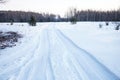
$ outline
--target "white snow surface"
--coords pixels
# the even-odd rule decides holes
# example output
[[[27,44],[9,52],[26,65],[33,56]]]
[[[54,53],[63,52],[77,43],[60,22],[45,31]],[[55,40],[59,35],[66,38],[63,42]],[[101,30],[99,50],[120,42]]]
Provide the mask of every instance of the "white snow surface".
[[[26,23],[14,23],[14,25],[9,25],[9,23],[0,23],[0,31],[5,31],[3,32],[12,31],[18,32],[18,33],[23,35],[23,38],[22,38],[18,41],[17,46],[0,50],[0,80],[120,80],[120,30],[113,30],[115,29],[115,25],[111,22],[109,26],[105,26],[105,22],[78,22],[77,24],[73,25],[67,22],[62,22],[56,23],[53,22],[49,23],[39,23],[34,27],[30,26]],[[99,24],[103,24],[103,28],[99,28]]]

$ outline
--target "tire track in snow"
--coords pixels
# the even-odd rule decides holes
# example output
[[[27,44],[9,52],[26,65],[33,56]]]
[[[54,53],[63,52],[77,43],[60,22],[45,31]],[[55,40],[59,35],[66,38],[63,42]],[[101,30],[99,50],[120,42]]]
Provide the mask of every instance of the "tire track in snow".
[[[54,74],[52,72],[50,60],[49,55],[49,41],[48,36],[49,38],[48,32],[47,30],[43,30],[43,34],[42,32],[39,45],[39,47],[35,53],[33,54],[35,54],[33,58],[32,59],[28,64],[27,62],[27,65],[23,67],[23,68],[18,76],[19,77],[15,80],[54,80],[54,76],[53,76]]]
[[[13,59],[5,63],[7,64],[7,66],[4,71],[3,69],[1,73],[0,71],[0,80],[7,80],[10,76],[10,80],[53,80],[55,80],[50,78],[53,78],[51,73],[52,72],[50,66],[50,64],[51,66],[50,61],[48,57],[49,44],[47,43],[49,43],[48,40],[49,42],[48,38],[48,34],[46,30],[43,30],[40,34],[39,36],[39,33],[37,37],[39,37],[34,40],[38,41],[34,44],[38,43],[36,44],[38,45],[31,47],[28,48],[31,49],[32,49],[32,50],[27,52],[27,54],[24,53],[26,52],[26,48],[14,55],[20,55],[18,54],[22,52],[23,53],[25,54],[23,56],[14,56]],[[27,60],[24,60],[20,65],[19,62],[18,60],[21,58],[23,58],[23,57]],[[41,74],[40,72],[41,76],[40,78],[40,75],[36,76],[36,73],[40,70],[41,70]],[[47,70],[46,69],[46,65],[49,72],[48,73],[43,71],[43,70]],[[39,68],[42,64],[43,65],[45,66],[45,68],[43,67],[41,69]],[[46,48],[46,52],[44,48],[43,50],[40,48],[43,48],[41,47]],[[14,65],[16,64],[13,62],[15,62],[19,65]],[[7,63],[9,63],[12,65],[8,65]],[[45,47],[44,44],[44,43],[46,43]],[[33,49],[33,47],[34,47],[36,48]],[[34,64],[36,65],[33,65]],[[38,68],[38,71],[37,70]],[[47,78],[48,76],[48,79]]]
[[[73,66],[75,65],[71,62],[72,63],[68,64],[69,62],[69,58],[72,58],[70,57],[69,57],[69,53],[70,53],[65,47],[62,41],[61,40],[60,38],[59,40],[59,35],[58,37],[54,30],[51,30],[51,39],[52,39],[50,43],[51,43],[51,48],[53,48],[52,51],[52,64],[54,68],[54,70],[53,70],[55,75],[55,79],[58,80],[82,80],[80,76],[78,71],[77,70],[79,69],[75,68],[77,66]]]
[[[49,31],[47,31],[47,35],[48,37],[47,38],[49,46],[48,55],[48,65],[47,66],[49,70],[50,71],[46,73],[48,73],[48,75],[52,75],[48,77],[48,79],[46,80],[55,80],[54,72],[53,71],[53,67],[51,61],[51,53],[52,55],[51,47],[50,38],[51,40],[50,35],[51,35]]]
[[[4,75],[0,75],[0,80],[7,80],[6,76],[11,77],[9,80],[120,80],[119,77],[118,77],[110,71],[96,59],[89,53],[86,51],[80,48],[75,44],[59,30],[56,29],[52,27],[49,29],[43,29],[39,36],[39,37],[35,44],[37,44],[33,51],[31,53],[31,57],[26,57],[27,59],[27,61],[22,65],[18,68],[19,67],[15,67],[14,70],[15,70],[11,75],[7,75],[11,73],[5,72],[4,71]],[[19,59],[18,55],[16,58],[10,61],[16,60],[17,57]],[[29,53],[25,55],[29,55]],[[9,72],[11,71],[9,68]],[[17,72],[15,74],[15,71]],[[24,52],[26,51],[21,51]],[[16,71],[17,68],[18,70]],[[53,26],[55,26],[54,24]],[[26,50],[25,48],[24,50]]]
[[[78,66],[81,66],[85,72],[88,76],[90,80],[92,79],[97,80],[120,80],[120,78],[118,77],[113,73],[109,70],[103,65],[95,58],[89,53],[86,51],[80,48],[75,44],[67,37],[59,30],[55,30],[56,33],[63,43],[74,57],[75,57],[79,64]]]
[[[34,54],[32,54],[36,51],[34,50],[39,46],[35,44],[33,45],[35,46],[28,46],[30,47],[27,46],[23,47],[21,51],[18,51],[13,54],[9,56],[4,58],[5,59],[0,60],[0,61],[4,61],[4,63],[2,63],[0,68],[2,68],[2,70],[0,72],[0,80],[6,80],[8,77],[16,75],[25,64],[28,63],[31,58]],[[33,41],[35,41],[40,38],[38,37],[37,35]],[[31,50],[28,49],[32,48],[31,49]],[[27,53],[26,51],[27,49]]]

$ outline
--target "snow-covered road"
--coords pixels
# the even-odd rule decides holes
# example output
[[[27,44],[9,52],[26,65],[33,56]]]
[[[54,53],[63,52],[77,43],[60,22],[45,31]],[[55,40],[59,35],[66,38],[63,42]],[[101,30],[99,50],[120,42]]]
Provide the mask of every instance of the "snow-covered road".
[[[35,36],[32,36],[31,40],[27,43],[26,43],[24,47],[21,47],[19,51],[16,51],[10,54],[0,58],[0,80],[120,80],[120,78],[113,73],[106,67],[97,60],[92,54],[81,48],[77,45],[70,39],[59,29],[55,26],[57,25],[50,25],[51,27],[47,27],[49,26],[49,24],[45,27],[47,28],[39,29],[39,30]]]

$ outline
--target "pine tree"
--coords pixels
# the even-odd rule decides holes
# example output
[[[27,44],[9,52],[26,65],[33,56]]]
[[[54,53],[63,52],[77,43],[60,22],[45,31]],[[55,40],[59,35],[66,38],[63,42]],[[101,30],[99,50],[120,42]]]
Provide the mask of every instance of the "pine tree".
[[[31,16],[30,18],[29,25],[32,26],[36,26],[36,21],[34,16]]]
[[[72,17],[71,16],[70,21],[72,24],[76,24],[77,20],[76,17]]]
[[[67,14],[67,18],[69,19],[72,24],[76,24],[77,20],[77,15],[76,17],[77,11],[77,9],[75,8],[70,8]]]
[[[14,19],[10,19],[10,25],[13,25]]]
[[[120,26],[120,24],[118,24],[115,29],[115,30],[119,30]]]

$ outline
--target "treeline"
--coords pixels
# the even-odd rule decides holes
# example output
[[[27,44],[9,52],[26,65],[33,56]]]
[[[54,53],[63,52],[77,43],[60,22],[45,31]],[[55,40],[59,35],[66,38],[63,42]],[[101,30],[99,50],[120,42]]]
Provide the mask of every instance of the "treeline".
[[[0,22],[12,22],[10,21],[15,22],[29,22],[31,17],[32,16],[36,21],[37,22],[58,22],[67,21],[71,21],[71,18],[76,21],[120,21],[120,10],[104,11],[87,10],[82,11],[78,11],[75,9],[71,10],[66,14],[67,15],[63,18],[62,18],[58,15],[53,14],[41,13],[30,12],[18,11],[0,11]]]
[[[29,21],[32,15],[34,17],[37,22],[53,22],[57,21],[56,17],[58,16],[59,20],[60,18],[60,16],[59,15],[55,16],[57,15],[51,14],[40,13],[30,12],[16,11],[0,11],[0,22],[12,22],[10,21],[17,22],[29,22]]]
[[[112,11],[97,11],[91,10],[88,10],[84,11],[77,11],[75,14],[75,18],[76,16],[77,21],[120,21],[120,11],[118,10],[114,11],[116,10]]]

